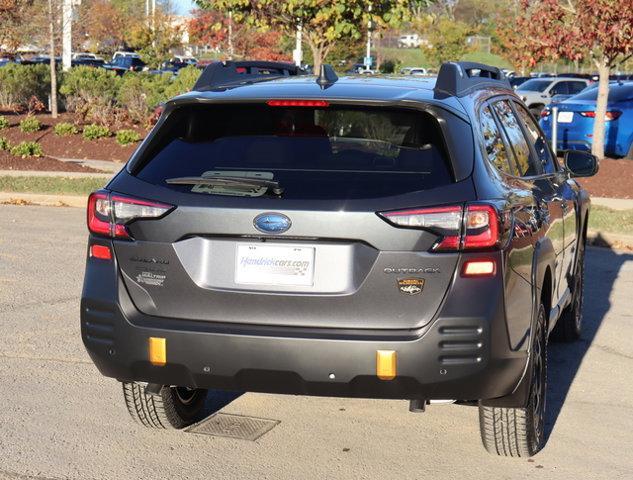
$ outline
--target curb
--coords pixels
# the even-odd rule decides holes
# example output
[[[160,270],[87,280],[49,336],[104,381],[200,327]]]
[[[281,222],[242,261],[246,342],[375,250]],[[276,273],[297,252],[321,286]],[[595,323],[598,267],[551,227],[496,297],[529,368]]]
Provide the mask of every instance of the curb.
[[[52,206],[62,206],[82,208],[86,208],[88,197],[75,195],[37,194],[14,192],[0,192],[0,204],[29,205]]]

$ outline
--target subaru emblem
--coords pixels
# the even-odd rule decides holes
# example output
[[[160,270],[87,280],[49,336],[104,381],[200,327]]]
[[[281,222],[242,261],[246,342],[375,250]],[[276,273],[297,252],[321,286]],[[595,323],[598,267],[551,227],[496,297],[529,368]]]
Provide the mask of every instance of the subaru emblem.
[[[263,233],[281,234],[287,231],[291,226],[292,222],[288,217],[282,214],[269,212],[258,215],[255,219],[253,223],[256,229]]]

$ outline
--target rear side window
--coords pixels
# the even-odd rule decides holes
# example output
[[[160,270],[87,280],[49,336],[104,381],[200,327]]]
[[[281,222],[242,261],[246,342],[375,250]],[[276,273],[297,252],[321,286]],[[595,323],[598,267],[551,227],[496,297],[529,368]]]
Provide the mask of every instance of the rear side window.
[[[498,170],[508,174],[512,174],[509,163],[507,151],[498,126],[488,106],[481,109],[480,121],[487,158]]]
[[[528,139],[533,146],[534,150],[546,173],[554,173],[556,169],[547,141],[536,125],[532,117],[527,110],[520,105],[514,102],[514,106],[528,134]]]
[[[530,149],[519,124],[519,122],[507,100],[495,102],[494,107],[496,112],[502,125],[514,154],[516,173],[519,176],[526,176],[535,175],[539,172],[530,156]]]
[[[140,168],[135,168],[137,177],[148,182],[185,192],[246,196],[260,196],[256,193],[243,192],[239,188],[207,189],[181,185],[166,184],[166,180],[181,177],[211,177],[225,176],[254,177],[278,181],[284,188],[283,198],[368,198],[394,195],[439,187],[453,181],[439,124],[431,114],[420,111],[336,106],[318,107],[282,107],[263,104],[223,104],[225,105],[186,106],[172,112],[140,161]]]

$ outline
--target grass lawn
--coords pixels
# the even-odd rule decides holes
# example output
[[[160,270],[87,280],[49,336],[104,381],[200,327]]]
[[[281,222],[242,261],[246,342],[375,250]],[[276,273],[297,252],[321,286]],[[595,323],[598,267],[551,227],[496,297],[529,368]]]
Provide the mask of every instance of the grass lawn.
[[[595,230],[612,233],[629,235],[633,235],[633,210],[613,210],[602,206],[592,205],[589,217],[589,223],[588,227]]]
[[[0,176],[0,191],[5,192],[28,193],[51,194],[87,195],[93,191],[103,187],[107,182],[107,178],[86,178],[52,177]]]

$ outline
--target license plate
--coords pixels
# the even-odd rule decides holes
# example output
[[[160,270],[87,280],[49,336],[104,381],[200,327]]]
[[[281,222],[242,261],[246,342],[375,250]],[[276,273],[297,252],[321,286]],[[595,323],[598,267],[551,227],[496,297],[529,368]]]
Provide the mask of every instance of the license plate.
[[[293,286],[312,286],[314,278],[314,265],[315,249],[311,247],[257,245],[249,244],[242,244],[237,246],[236,258],[235,283],[240,284],[274,285]]]
[[[573,118],[573,112],[560,112],[558,113],[558,117],[557,119],[559,123],[571,123]]]

